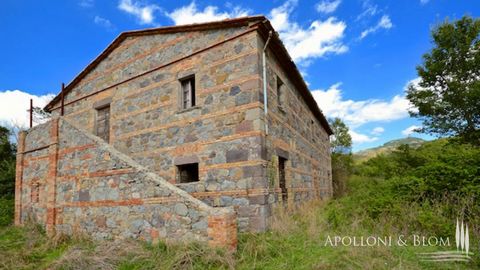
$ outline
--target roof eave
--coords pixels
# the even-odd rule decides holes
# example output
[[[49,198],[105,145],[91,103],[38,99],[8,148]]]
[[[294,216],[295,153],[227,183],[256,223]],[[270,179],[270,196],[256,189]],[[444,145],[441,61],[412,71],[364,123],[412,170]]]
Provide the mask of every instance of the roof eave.
[[[301,74],[296,65],[292,59],[285,46],[279,37],[278,33],[274,29],[270,22],[266,19],[263,25],[265,28],[260,28],[260,33],[265,40],[268,36],[269,31],[273,31],[275,33],[271,40],[273,47],[272,51],[282,63],[284,67],[292,72],[287,73],[290,75],[293,82],[298,88],[305,100],[310,109],[325,129],[328,135],[333,135],[333,131],[329,125],[328,121],[319,107],[304,80]]]
[[[260,25],[259,32],[264,39],[268,36],[268,32],[272,31],[276,33],[272,40],[272,45],[276,48],[272,50],[277,57],[287,69],[291,71],[290,75],[293,75],[293,81],[300,91],[310,109],[318,119],[329,135],[333,134],[332,130],[310,91],[296,65],[293,61],[281,40],[269,21],[262,15],[251,16],[220,21],[166,27],[146,29],[123,32],[112,41],[107,48],[103,51],[64,88],[64,94],[68,93],[79,82],[105,58],[124,40],[128,37],[146,35],[160,33],[169,33],[176,32],[195,31],[213,29],[227,28],[247,25],[252,22],[264,21]],[[60,101],[61,96],[60,93],[43,108],[48,112],[51,110],[56,103]]]

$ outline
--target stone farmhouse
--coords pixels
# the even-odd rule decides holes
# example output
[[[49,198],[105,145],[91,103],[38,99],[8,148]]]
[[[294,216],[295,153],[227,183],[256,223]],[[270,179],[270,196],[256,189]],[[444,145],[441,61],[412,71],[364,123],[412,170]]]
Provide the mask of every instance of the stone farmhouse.
[[[131,237],[151,241],[203,241],[215,246],[236,247],[237,231],[261,232],[268,229],[272,208],[276,204],[292,205],[316,198],[329,198],[332,193],[331,166],[329,138],[332,131],[291,58],[268,20],[263,16],[252,16],[215,22],[123,32],[44,108],[52,114],[51,120],[21,133],[18,146],[16,184],[15,221],[18,225],[31,221],[44,225],[48,233],[84,233],[98,239]]]

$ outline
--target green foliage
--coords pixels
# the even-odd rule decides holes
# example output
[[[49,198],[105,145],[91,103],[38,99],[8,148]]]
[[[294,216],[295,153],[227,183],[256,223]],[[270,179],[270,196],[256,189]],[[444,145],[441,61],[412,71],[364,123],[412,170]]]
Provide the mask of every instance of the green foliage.
[[[412,187],[412,183],[400,177],[395,177],[387,180],[380,178],[370,178],[354,176],[349,180],[349,194],[340,199],[332,201],[326,210],[326,214],[329,222],[335,230],[345,231],[352,230],[351,226],[358,226],[374,234],[403,234],[422,233],[426,235],[434,235],[447,237],[452,235],[454,231],[454,226],[450,215],[451,209],[448,204],[437,201],[434,202],[417,200],[417,196],[409,192]],[[415,179],[412,179],[415,184]]]
[[[5,226],[11,224],[13,220],[14,208],[14,202],[15,176],[15,164],[16,156],[15,158],[16,147],[9,140],[10,131],[7,128],[0,126],[0,227]]]
[[[408,206],[409,211],[415,209],[417,217],[409,226],[419,230],[426,229],[439,235],[447,235],[452,232],[453,220],[460,218],[471,224],[480,224],[480,206],[478,202],[480,195],[480,148],[453,140],[443,139],[425,143],[415,150],[407,146],[402,146],[392,153],[375,157],[363,163],[356,167],[356,172],[361,175],[381,179],[376,182],[374,187],[364,192],[368,198],[348,198],[357,201],[357,205],[363,205],[362,200],[369,200],[365,205],[367,215],[372,218],[377,218],[383,215],[395,216],[396,221],[401,223],[402,218],[409,213],[402,213],[402,207]],[[476,237],[480,237],[478,228],[472,230]],[[392,209],[399,209],[400,211],[392,213]]]
[[[324,246],[327,236],[333,237],[337,235],[344,236],[391,235],[418,233],[441,235],[450,235],[453,230],[453,223],[444,217],[443,209],[436,204],[407,203],[381,191],[388,185],[388,181],[358,177],[354,177],[348,182],[351,186],[348,196],[328,202],[310,202],[302,205],[296,209],[274,208],[274,216],[271,221],[272,230],[264,233],[244,233],[239,235],[239,244],[237,252],[233,254],[220,249],[213,249],[197,243],[175,245],[166,243],[150,244],[132,240],[95,242],[78,236],[71,238],[49,238],[36,226],[0,228],[0,269],[246,269],[460,269],[472,269],[478,266],[476,262],[458,264],[446,262],[442,263],[423,262],[418,260],[417,252],[428,252],[446,250],[439,247],[363,247]]]
[[[331,153],[340,153],[347,154],[351,152],[352,140],[350,133],[349,135],[349,130],[346,124],[339,118],[335,118],[333,119],[329,119],[329,123],[331,128],[334,133],[331,140]]]
[[[0,197],[0,227],[9,225],[12,223],[14,214],[14,200],[15,199],[11,198]]]
[[[332,166],[332,176],[333,196],[336,198],[343,196],[347,190],[347,183],[346,185],[348,179],[351,174],[353,166],[353,158],[351,153],[347,154],[336,153],[332,153],[331,158],[332,158],[331,162]]]
[[[9,140],[10,131],[6,128],[0,126],[0,197],[5,197],[12,198],[14,195],[15,173],[15,154],[16,148]]]
[[[349,130],[346,124],[339,118],[331,119],[330,118],[329,123],[334,133],[331,140],[332,164],[332,176],[333,194],[335,198],[341,197],[346,191],[346,182],[351,173],[353,164],[353,158],[351,153],[352,139],[349,133]]]
[[[417,108],[409,113],[423,120],[423,127],[422,131],[442,136],[456,136],[475,145],[480,145],[480,75],[479,71],[480,61],[480,20],[465,16],[460,20],[453,22],[447,21],[441,24],[432,31],[434,46],[431,51],[423,56],[423,63],[416,68],[421,80],[418,85],[411,84],[407,91],[407,98]]]
[[[412,149],[407,146],[402,146],[390,154],[377,156],[359,165],[356,169],[360,175],[375,177],[380,177],[388,179],[399,177],[411,185],[409,195],[414,194],[423,199],[439,199],[446,195],[455,196],[472,196],[479,198],[480,180],[480,149],[469,144],[461,144],[457,142],[450,142],[446,140],[439,140],[426,143],[417,149]]]

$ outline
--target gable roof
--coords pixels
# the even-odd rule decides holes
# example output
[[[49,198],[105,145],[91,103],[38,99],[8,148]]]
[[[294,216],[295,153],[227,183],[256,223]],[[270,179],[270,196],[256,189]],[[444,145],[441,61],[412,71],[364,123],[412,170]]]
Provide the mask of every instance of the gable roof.
[[[172,33],[227,28],[246,26],[254,24],[258,26],[258,31],[262,38],[267,39],[270,31],[275,33],[272,37],[269,46],[271,50],[281,64],[286,70],[295,86],[297,87],[311,111],[320,122],[330,136],[333,134],[328,122],[318,106],[299,71],[279,37],[266,17],[262,15],[257,15],[212,22],[184,25],[137,30],[123,32],[103,51],[64,88],[64,95],[70,91],[90,72],[128,37],[133,37],[145,35]],[[54,105],[61,100],[60,92],[55,98],[46,105],[44,109],[49,112],[52,110]]]

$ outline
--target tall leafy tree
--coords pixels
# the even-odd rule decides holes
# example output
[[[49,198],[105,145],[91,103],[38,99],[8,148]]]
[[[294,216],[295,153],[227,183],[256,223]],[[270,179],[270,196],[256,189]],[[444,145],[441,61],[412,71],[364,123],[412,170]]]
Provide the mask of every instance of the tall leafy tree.
[[[346,190],[346,183],[349,176],[352,170],[353,160],[351,152],[352,143],[352,139],[349,133],[349,130],[346,124],[339,118],[336,118],[328,120],[334,134],[331,139],[332,163],[332,173],[333,195],[335,197],[340,197],[345,194]]]
[[[455,22],[446,21],[433,29],[432,36],[434,48],[423,56],[423,63],[416,68],[421,81],[417,84],[411,84],[407,91],[407,98],[415,107],[410,112],[411,116],[419,118],[423,121],[423,126],[420,131],[439,136],[456,136],[475,145],[480,145],[480,20],[466,16]]]
[[[330,125],[334,134],[333,135],[331,141],[331,149],[332,153],[341,153],[346,154],[351,152],[352,143],[352,139],[349,133],[349,130],[346,124],[339,118],[330,119]]]
[[[15,173],[15,164],[16,156],[15,158],[16,147],[9,140],[10,131],[7,128],[0,126],[0,197],[13,197],[14,193]]]

